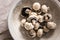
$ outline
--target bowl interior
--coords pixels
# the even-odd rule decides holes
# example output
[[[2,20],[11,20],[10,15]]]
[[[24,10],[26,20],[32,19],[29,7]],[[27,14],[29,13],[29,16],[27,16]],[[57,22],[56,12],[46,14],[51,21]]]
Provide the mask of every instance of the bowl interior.
[[[56,3],[52,0],[21,0],[16,6],[11,14],[10,13],[9,17],[8,21],[9,19],[8,25],[9,23],[9,29],[12,36],[15,40],[59,40],[60,38],[59,39],[60,35],[60,26],[59,28],[60,24],[59,26],[60,22],[60,10]],[[28,6],[32,7],[32,5],[34,2],[38,2],[42,5],[45,4],[50,7],[50,13],[51,13],[53,17],[53,21],[57,24],[56,30],[54,31],[52,31],[47,34],[41,38],[33,38],[29,37],[29,36],[25,29],[21,28],[20,25],[20,21],[22,17],[20,16],[21,12],[21,10],[24,6]]]

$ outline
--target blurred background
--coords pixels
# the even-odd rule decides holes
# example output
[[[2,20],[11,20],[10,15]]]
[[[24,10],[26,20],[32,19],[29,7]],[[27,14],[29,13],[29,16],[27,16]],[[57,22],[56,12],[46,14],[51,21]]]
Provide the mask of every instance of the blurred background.
[[[9,32],[8,28],[8,24],[7,19],[8,19],[8,15],[11,9],[14,5],[14,3],[15,5],[17,1],[20,1],[18,0],[0,0],[0,40],[13,40]],[[60,1],[60,0],[57,0],[59,1]]]
[[[7,21],[8,15],[11,9],[14,5],[14,3],[15,5],[17,1],[20,1],[18,0],[0,0],[0,40],[13,40],[9,32],[8,27],[8,22]]]

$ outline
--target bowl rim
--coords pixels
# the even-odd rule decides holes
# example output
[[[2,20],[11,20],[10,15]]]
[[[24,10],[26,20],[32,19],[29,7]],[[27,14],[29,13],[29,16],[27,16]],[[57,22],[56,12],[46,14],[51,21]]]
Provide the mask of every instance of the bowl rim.
[[[9,13],[8,14],[7,20],[8,22],[8,29],[10,33],[10,34],[14,40],[17,40],[13,37],[15,36],[12,36],[12,33],[9,27],[10,27],[9,24],[10,26],[9,21],[9,20],[12,14],[14,9],[15,9],[16,5],[22,0],[17,0],[12,7]]]

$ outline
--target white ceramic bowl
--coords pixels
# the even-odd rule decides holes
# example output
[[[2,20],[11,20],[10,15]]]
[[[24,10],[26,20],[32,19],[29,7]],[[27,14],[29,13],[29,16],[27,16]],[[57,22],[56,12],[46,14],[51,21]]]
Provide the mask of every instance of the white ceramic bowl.
[[[8,27],[11,34],[14,40],[59,40],[60,38],[59,39],[60,35],[60,26],[59,28],[60,24],[59,26],[60,22],[60,9],[59,4],[56,3],[59,1],[53,0],[22,0],[18,2],[13,8],[9,14],[8,19]],[[41,38],[32,38],[34,39],[27,37],[29,36],[25,35],[27,33],[23,32],[26,31],[23,29],[22,31],[22,28],[20,26],[20,20],[21,16],[20,18],[21,10],[23,7],[24,6],[30,6],[31,8],[31,5],[35,2],[40,2],[41,4],[45,4],[50,7],[51,13],[53,15],[53,19],[55,23],[56,21],[57,27],[56,29],[53,33],[53,31],[49,33]],[[23,31],[23,30],[24,30],[25,31]]]

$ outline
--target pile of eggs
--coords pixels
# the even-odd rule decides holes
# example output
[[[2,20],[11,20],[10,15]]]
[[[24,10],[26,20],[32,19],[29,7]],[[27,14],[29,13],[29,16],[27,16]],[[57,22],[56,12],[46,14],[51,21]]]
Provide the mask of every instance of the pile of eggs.
[[[48,7],[45,5],[41,5],[40,3],[36,2],[35,2],[31,8],[27,6],[23,8],[22,7],[21,14],[23,17],[26,17],[21,20],[21,26],[24,27],[28,32],[29,30],[29,34],[32,38],[37,37],[42,37],[42,36],[45,32],[48,33],[51,29],[55,29],[56,27],[56,23],[52,22],[51,19],[52,21],[52,16],[49,12],[49,7]]]

